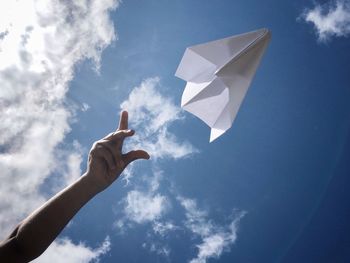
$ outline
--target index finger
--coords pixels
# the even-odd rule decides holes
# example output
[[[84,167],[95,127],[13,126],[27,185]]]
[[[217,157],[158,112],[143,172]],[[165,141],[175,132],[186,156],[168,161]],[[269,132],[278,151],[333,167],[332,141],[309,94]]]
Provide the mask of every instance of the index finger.
[[[128,112],[124,110],[124,111],[121,112],[121,114],[119,124],[118,130],[127,130],[128,128]]]

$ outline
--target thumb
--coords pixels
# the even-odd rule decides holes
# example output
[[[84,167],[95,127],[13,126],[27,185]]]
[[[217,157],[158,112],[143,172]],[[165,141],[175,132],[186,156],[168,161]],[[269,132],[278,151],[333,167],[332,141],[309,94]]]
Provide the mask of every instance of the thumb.
[[[150,155],[145,151],[141,150],[133,150],[123,155],[124,163],[125,161],[125,166],[126,166],[130,163],[138,159],[150,159]]]

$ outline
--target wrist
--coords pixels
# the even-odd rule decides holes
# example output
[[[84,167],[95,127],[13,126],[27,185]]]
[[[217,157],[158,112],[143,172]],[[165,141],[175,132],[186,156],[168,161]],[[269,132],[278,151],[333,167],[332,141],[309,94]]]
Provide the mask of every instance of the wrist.
[[[95,179],[89,172],[85,172],[80,178],[79,180],[83,186],[87,194],[91,196],[91,198],[96,195],[102,191],[103,191],[103,188],[99,186],[98,182]]]

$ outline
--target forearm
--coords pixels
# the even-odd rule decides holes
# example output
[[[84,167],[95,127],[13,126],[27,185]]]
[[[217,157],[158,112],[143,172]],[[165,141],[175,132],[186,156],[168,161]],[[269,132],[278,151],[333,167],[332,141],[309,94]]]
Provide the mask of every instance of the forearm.
[[[23,221],[19,226],[16,236],[16,243],[23,254],[31,259],[35,258],[42,254],[51,243],[63,229],[77,212],[92,198],[99,192],[94,185],[88,176],[83,175],[80,179],[57,194]]]
[[[122,152],[122,148],[124,139],[133,135],[134,131],[128,129],[128,114],[124,110],[121,115],[119,126],[117,130],[109,134],[102,139],[95,142],[89,154],[88,163],[88,172],[82,176],[79,180],[57,194],[38,209],[22,222],[5,241],[0,244],[0,262],[27,262],[37,257],[44,252],[51,243],[79,210],[83,206],[98,193],[113,183],[120,175],[128,164],[138,159],[149,159],[150,157],[148,153],[142,150],[135,150],[125,153]]]

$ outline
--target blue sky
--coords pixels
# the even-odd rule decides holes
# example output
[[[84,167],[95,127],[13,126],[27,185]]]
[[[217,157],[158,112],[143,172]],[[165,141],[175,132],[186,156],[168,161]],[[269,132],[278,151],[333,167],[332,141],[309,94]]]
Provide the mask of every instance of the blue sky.
[[[2,170],[0,192],[0,233],[4,237],[13,226],[51,195],[80,176],[85,170],[87,154],[93,142],[115,129],[121,108],[130,112],[130,126],[136,130],[136,135],[128,141],[127,148],[142,147],[150,152],[152,160],[135,162],[116,183],[85,206],[38,262],[59,262],[65,254],[65,262],[215,262],[346,262],[350,260],[349,195],[348,191],[350,162],[349,139],[350,117],[349,62],[350,4],[348,0],[326,1],[185,1],[95,1],[74,4],[56,1],[39,4],[32,1],[20,1],[0,7],[0,101],[1,117],[0,166]],[[210,129],[202,121],[179,108],[185,82],[173,76],[186,47],[264,27],[271,29],[272,38],[249,90],[231,129],[212,143],[208,144]]]

